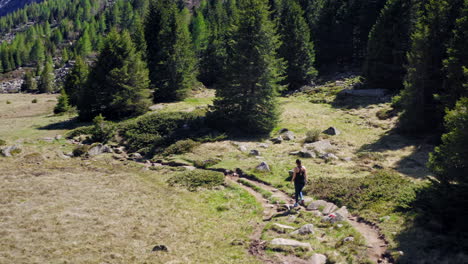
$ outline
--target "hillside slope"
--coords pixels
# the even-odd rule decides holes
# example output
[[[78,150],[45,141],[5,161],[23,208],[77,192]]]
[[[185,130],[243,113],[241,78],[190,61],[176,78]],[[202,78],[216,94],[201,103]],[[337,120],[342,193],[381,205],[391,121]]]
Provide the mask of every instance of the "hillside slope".
[[[0,16],[3,16],[15,11],[16,10],[21,8],[28,4],[35,2],[39,2],[42,0],[0,0]]]

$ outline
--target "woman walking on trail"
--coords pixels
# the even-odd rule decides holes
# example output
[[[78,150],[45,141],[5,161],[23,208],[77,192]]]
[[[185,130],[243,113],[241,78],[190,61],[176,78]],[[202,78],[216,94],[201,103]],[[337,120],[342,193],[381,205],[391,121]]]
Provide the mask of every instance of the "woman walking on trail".
[[[291,182],[294,182],[295,190],[295,198],[296,202],[293,207],[297,207],[300,204],[304,204],[303,198],[302,191],[307,181],[307,173],[306,168],[302,165],[301,160],[297,159],[296,161],[297,167],[294,168]]]

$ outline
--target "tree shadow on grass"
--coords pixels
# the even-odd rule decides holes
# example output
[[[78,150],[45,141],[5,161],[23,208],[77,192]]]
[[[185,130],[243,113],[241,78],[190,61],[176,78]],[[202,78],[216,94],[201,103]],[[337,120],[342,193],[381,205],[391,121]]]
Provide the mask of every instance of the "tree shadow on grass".
[[[427,135],[415,137],[410,137],[402,135],[393,130],[387,133],[376,141],[375,142],[363,145],[356,153],[364,152],[377,153],[389,151],[395,151],[402,150],[408,147],[413,147],[413,152],[409,155],[404,157],[396,163],[394,169],[401,173],[411,177],[420,179],[428,176],[428,172],[426,165],[429,157],[429,153],[433,151],[435,145],[434,136],[430,135]]]
[[[342,91],[343,92],[338,93],[335,98],[331,104],[332,107],[338,109],[355,109],[364,108],[368,106],[383,103],[387,103],[391,101],[391,97],[365,97],[357,96],[346,94]]]
[[[80,122],[77,118],[74,118],[50,124],[37,128],[40,130],[70,130],[85,126],[91,125],[91,123],[87,122]]]

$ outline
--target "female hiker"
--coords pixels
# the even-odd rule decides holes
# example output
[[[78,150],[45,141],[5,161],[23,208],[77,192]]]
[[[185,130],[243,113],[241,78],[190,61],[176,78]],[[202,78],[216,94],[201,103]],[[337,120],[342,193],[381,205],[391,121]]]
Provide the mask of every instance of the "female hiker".
[[[302,165],[301,160],[297,159],[296,161],[297,167],[294,168],[291,182],[294,182],[295,190],[295,198],[296,202],[293,207],[297,207],[300,204],[304,205],[303,204],[303,199],[302,190],[304,187],[307,181],[307,173],[306,168]]]

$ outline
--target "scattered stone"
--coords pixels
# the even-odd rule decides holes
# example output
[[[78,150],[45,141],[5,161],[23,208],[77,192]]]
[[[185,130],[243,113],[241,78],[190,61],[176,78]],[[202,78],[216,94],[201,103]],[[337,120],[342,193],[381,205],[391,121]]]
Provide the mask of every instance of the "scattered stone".
[[[62,139],[62,135],[56,135],[55,138],[55,140],[61,140]]]
[[[260,152],[257,150],[254,149],[250,151],[249,155],[254,156],[260,156]]]
[[[265,143],[262,143],[258,144],[259,147],[267,149],[268,147],[269,149],[269,144]]]
[[[354,237],[347,237],[343,239],[343,242],[350,242],[354,241]]]
[[[315,255],[314,253],[310,259],[309,258],[309,263],[312,264],[326,264],[327,260],[327,257],[325,255],[321,254],[319,254],[315,253]]]
[[[53,142],[54,140],[54,138],[50,137],[44,137],[42,140],[46,142]]]
[[[332,213],[323,217],[322,220],[324,222],[328,222],[332,223],[341,222],[347,220],[341,215],[336,213]]]
[[[343,227],[343,225],[341,224],[337,224],[338,229],[339,228]]]
[[[164,245],[158,245],[154,247],[153,248],[152,250],[153,252],[158,251],[163,251],[167,252],[168,250],[168,248]]]
[[[131,153],[129,156],[129,158],[136,161],[138,160],[142,160],[143,158],[141,154],[139,153]]]
[[[311,245],[309,243],[305,243],[290,239],[278,238],[274,238],[270,243],[271,245],[276,246],[296,247],[302,248],[311,249]]]
[[[323,155],[327,154],[328,152],[329,151],[333,149],[333,147],[330,142],[329,140],[323,140],[312,143],[306,144],[303,146],[308,150],[312,150],[318,154]]]
[[[312,211],[312,215],[313,215],[317,217],[322,217],[322,213],[320,211],[316,210],[314,211]]]
[[[274,144],[281,144],[283,142],[283,138],[280,136],[275,138],[270,139],[270,141]]]
[[[113,153],[113,149],[108,146],[100,143],[93,146],[87,152],[89,156],[95,156],[100,155],[106,153]]]
[[[314,200],[316,201],[312,201],[307,207],[307,210],[319,210],[320,207],[325,207],[327,204],[327,202],[323,200]]]
[[[293,235],[299,234],[301,235],[314,234],[314,225],[312,224],[306,224],[297,230],[291,233]]]
[[[346,206],[342,206],[341,208],[334,212],[337,216],[341,216],[343,219],[343,220],[347,219],[349,215],[349,211],[347,210]]]
[[[301,151],[293,151],[288,154],[290,155],[300,155]]]
[[[296,228],[289,226],[277,223],[274,223],[273,226],[275,230],[281,233],[285,233],[288,230],[293,230]]]
[[[247,152],[248,151],[247,147],[243,146],[245,145],[240,145],[239,148],[239,150],[243,152]]]
[[[300,151],[300,154],[299,155],[303,158],[316,158],[316,153],[312,151],[303,150],[305,151]]]
[[[352,158],[350,157],[346,157],[342,158],[342,161],[349,162],[353,161],[352,160]]]
[[[1,147],[0,150],[0,156],[9,157],[15,156],[16,155],[22,152],[22,150],[20,146],[18,145],[12,145],[14,146]]]
[[[255,168],[257,171],[264,172],[270,172],[270,168],[268,164],[266,162],[262,162]]]
[[[192,166],[181,166],[190,171],[196,170],[196,167]]]
[[[282,139],[289,141],[290,140],[294,140],[295,138],[295,134],[291,131],[285,131],[287,132],[283,132],[281,135]]]
[[[322,132],[325,134],[330,135],[340,135],[341,133],[337,128],[333,127],[330,127]]]
[[[282,134],[289,131],[289,129],[285,128],[283,128],[279,130],[279,134]]]
[[[332,213],[333,212],[338,208],[335,204],[327,202],[327,203],[322,211],[323,214],[327,215]]]
[[[298,218],[297,217],[296,215],[289,215],[287,219],[288,222],[296,222],[294,221]]]
[[[311,203],[315,200],[314,199],[310,197],[304,197],[303,200],[304,204],[306,207]]]
[[[390,218],[390,216],[384,216],[378,219],[380,220],[378,221],[383,222],[388,221]]]
[[[114,148],[114,152],[118,154],[121,154],[125,152],[125,147],[123,146],[118,147]]]

